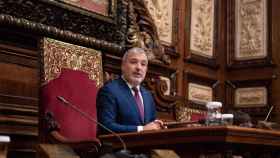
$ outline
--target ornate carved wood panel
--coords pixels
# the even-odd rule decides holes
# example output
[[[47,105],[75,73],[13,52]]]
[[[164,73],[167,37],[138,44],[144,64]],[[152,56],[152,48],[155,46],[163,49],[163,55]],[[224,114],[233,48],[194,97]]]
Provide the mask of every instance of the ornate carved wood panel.
[[[272,64],[271,57],[271,23],[270,16],[271,0],[255,0],[251,1],[233,0],[228,1],[228,37],[227,41],[228,47],[228,56],[227,63],[228,67],[232,68],[254,66],[268,66]]]
[[[218,16],[218,4],[219,4],[217,0],[189,0],[187,6],[188,14],[186,17],[187,22],[186,25],[187,29],[186,31],[188,35],[186,39],[186,48],[188,51],[188,53],[185,53],[185,60],[188,62],[192,62],[205,65],[207,66],[216,67],[218,66],[217,57],[218,56],[217,49],[217,34],[218,30],[217,29],[218,19],[217,14]]]
[[[27,0],[23,1],[13,0],[5,1],[7,0],[1,0],[0,4],[1,15],[10,15],[16,18],[22,18],[33,22],[55,27],[61,30],[66,30],[98,39],[116,43],[121,45],[125,38],[125,29],[123,25],[123,18],[116,18],[115,23],[109,22],[105,22],[102,20],[88,16],[60,7],[41,1],[37,0]],[[122,5],[117,3],[117,6],[121,6],[117,10],[117,14],[121,16],[126,10]],[[121,3],[124,1],[119,1]]]
[[[219,84],[219,83],[216,78],[214,78],[210,76],[203,76],[198,74],[194,72],[185,71],[184,76],[184,81],[186,89],[185,90],[185,94],[186,102],[187,100],[186,106],[201,109],[206,109],[206,103],[210,101],[217,101],[217,92]]]
[[[271,106],[271,80],[249,80],[245,81],[227,81],[226,91],[227,103],[227,108],[234,110],[241,110],[248,113],[252,116],[265,116]]]

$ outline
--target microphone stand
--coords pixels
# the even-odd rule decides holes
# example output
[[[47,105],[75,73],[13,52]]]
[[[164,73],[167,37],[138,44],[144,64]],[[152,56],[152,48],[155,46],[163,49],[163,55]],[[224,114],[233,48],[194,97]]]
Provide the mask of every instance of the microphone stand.
[[[125,152],[127,149],[126,145],[125,143],[121,137],[116,133],[105,126],[96,120],[94,119],[86,113],[80,110],[79,108],[68,101],[63,97],[61,96],[57,96],[57,99],[63,102],[63,103],[71,108],[82,115],[85,118],[89,120],[94,122],[100,126],[104,129],[111,133],[118,138],[121,143],[122,143],[123,149]]]
[[[104,125],[91,117],[91,116],[86,113],[82,111],[76,106],[67,100],[65,98],[61,96],[57,96],[57,99],[62,102],[66,105],[74,110],[80,114],[85,118],[97,124],[118,138],[121,143],[123,147],[123,149],[116,153],[117,158],[135,158],[133,157],[140,158],[147,158],[144,154],[136,155],[130,154],[130,151],[128,151],[125,143],[121,137],[116,133],[108,128]],[[106,158],[106,154],[105,157],[103,158]]]

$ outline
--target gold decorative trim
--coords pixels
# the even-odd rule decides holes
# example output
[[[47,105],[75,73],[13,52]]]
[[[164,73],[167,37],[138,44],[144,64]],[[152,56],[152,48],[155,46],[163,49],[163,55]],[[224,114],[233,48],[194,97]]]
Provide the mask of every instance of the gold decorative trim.
[[[66,68],[83,71],[89,74],[89,78],[96,81],[97,87],[101,87],[103,83],[102,60],[101,52],[96,50],[64,42],[48,38],[44,38],[42,47],[43,51],[43,65],[44,73],[43,84],[49,83],[47,82],[58,77],[60,73],[62,68]]]
[[[194,115],[199,115],[203,116],[206,115],[206,111],[198,109],[191,108],[184,106],[175,107],[177,108],[175,110],[176,114],[176,120],[180,122],[189,121],[191,120]]]

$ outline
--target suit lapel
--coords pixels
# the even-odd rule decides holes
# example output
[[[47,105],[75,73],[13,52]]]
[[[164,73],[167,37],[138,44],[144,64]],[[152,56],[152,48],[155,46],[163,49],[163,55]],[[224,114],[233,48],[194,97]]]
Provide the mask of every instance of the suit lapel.
[[[140,122],[144,123],[144,121],[142,121],[140,114],[140,110],[139,112],[138,107],[133,95],[131,92],[130,88],[128,86],[125,81],[121,78],[119,79],[122,90],[123,93],[124,91],[125,98],[126,98],[129,105],[127,106],[133,106],[131,107],[135,110],[134,111],[136,114]],[[144,119],[145,117],[145,111],[144,113]],[[144,109],[145,107],[145,102],[144,104]],[[143,99],[144,101],[144,98]]]
[[[150,116],[148,115],[149,111],[149,105],[148,107],[149,103],[148,97],[149,98],[147,94],[148,94],[145,90],[144,88],[140,87],[141,94],[143,99],[144,109],[144,122],[145,124],[146,120],[148,120],[147,116]]]

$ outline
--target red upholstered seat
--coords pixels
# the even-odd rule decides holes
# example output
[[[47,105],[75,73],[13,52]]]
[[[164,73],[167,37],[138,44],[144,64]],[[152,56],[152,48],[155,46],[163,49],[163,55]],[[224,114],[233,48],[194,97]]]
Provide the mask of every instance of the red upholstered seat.
[[[58,123],[59,132],[62,136],[72,141],[91,140],[96,140],[96,134],[97,126],[95,123],[84,117],[78,112],[74,110],[58,99],[57,97],[60,96],[64,98],[71,104],[77,107],[82,111],[89,115],[96,120],[96,97],[98,88],[97,87],[95,81],[89,79],[87,73],[78,70],[62,69],[61,73],[58,78],[52,80],[42,88],[42,101],[44,114],[46,117],[47,113],[51,113],[54,120]]]
[[[62,97],[75,106],[81,111],[95,119],[97,118],[96,111],[96,99],[97,91],[102,85],[103,81],[102,60],[102,56],[101,52],[90,48],[84,47],[69,43],[52,39],[46,37],[41,40],[42,55],[41,76],[42,79],[40,93],[40,127],[39,134],[41,143],[57,143],[69,145],[83,157],[87,157],[88,153],[92,157],[96,154],[100,146],[100,141],[96,138],[97,126],[95,123],[84,117],[78,112],[68,106],[60,100],[58,100],[58,96]]]
[[[96,110],[96,97],[98,88],[97,87],[94,80],[90,80],[87,73],[81,71],[68,69],[62,69],[60,74],[58,78],[52,80],[42,87],[41,92],[41,98],[43,118],[42,120],[43,134],[42,140],[46,143],[58,143],[67,144],[71,146],[81,157],[85,158],[89,157],[93,157],[98,154],[99,149],[101,145],[100,141],[96,138],[97,128],[97,124],[89,119],[85,117],[71,107],[73,106],[81,111],[87,115],[91,116],[93,119],[97,119]],[[62,97],[69,103],[67,104],[57,98]]]

